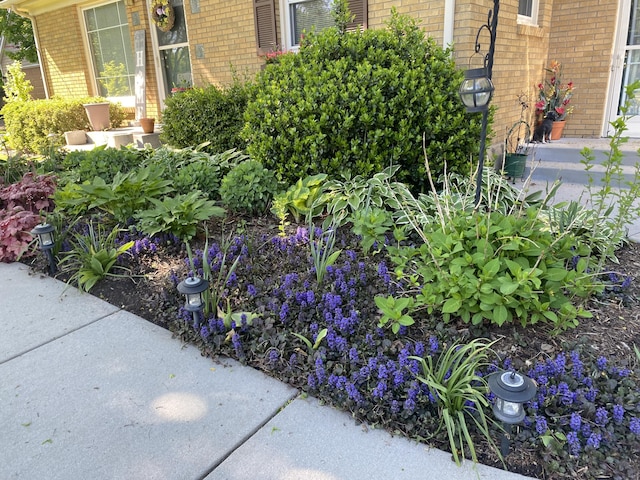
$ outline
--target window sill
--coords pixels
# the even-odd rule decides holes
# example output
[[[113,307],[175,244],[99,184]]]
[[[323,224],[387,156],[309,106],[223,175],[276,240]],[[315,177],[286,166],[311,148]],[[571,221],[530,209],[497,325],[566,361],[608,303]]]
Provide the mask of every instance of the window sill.
[[[530,36],[539,38],[543,38],[545,34],[545,29],[536,25],[522,24],[517,24],[517,34],[520,35]]]

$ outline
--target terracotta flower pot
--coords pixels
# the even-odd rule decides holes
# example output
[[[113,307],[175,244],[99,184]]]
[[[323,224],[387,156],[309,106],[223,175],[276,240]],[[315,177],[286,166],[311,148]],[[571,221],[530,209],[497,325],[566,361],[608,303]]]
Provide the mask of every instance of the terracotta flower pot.
[[[144,133],[153,133],[154,131],[155,118],[140,118],[139,121]]]
[[[562,137],[562,133],[564,129],[566,124],[566,120],[561,120],[563,121],[557,121],[553,122],[552,130],[550,138],[552,140],[558,140]]]

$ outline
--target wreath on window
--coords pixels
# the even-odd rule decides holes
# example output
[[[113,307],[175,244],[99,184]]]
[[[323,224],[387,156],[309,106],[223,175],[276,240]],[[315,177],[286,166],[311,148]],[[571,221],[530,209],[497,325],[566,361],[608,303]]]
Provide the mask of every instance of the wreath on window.
[[[153,0],[151,7],[151,15],[153,22],[159,30],[166,32],[170,31],[174,25],[175,17],[174,11],[168,0]]]

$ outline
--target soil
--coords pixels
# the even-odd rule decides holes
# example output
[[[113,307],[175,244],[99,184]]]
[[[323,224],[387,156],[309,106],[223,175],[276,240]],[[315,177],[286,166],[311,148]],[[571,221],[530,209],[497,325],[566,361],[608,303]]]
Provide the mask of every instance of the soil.
[[[582,319],[576,328],[560,333],[552,333],[548,326],[538,325],[525,327],[513,326],[501,328],[491,327],[490,336],[501,337],[499,354],[520,360],[513,364],[516,369],[525,369],[537,360],[554,357],[557,353],[578,344],[587,344],[597,352],[610,357],[615,356],[620,364],[632,367],[637,364],[633,348],[640,345],[640,280],[640,244],[628,242],[617,253],[618,264],[609,264],[610,269],[621,275],[632,277],[633,281],[624,292],[607,292],[588,301],[588,309],[593,315],[593,319]],[[111,277],[100,282],[91,290],[91,294],[164,328],[169,329],[175,321],[182,298],[177,293],[170,279],[172,272],[182,278],[186,275],[185,252],[176,246],[160,249],[152,255],[141,255],[127,265],[135,276]],[[549,476],[540,462],[540,457],[531,451],[523,450],[508,457],[509,470],[540,478],[572,478],[572,475]],[[277,226],[259,222],[243,225],[246,231],[253,229],[261,233],[268,231],[272,235],[277,235]],[[483,463],[501,467],[500,462],[489,449],[479,447],[479,459]],[[24,261],[40,271],[46,271],[46,266],[40,257]],[[640,472],[640,452],[628,452],[630,462],[637,466],[634,470]],[[487,332],[468,332],[468,325],[460,324],[454,326],[461,335]],[[273,271],[278,271],[278,260],[274,259]],[[435,445],[445,449],[447,445]],[[273,375],[272,370],[265,373]]]

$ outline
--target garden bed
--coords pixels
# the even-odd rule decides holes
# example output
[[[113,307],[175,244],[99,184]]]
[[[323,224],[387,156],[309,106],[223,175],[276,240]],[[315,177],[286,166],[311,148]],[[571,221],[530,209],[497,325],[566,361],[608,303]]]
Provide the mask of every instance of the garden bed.
[[[200,328],[194,328],[191,316],[182,310],[183,298],[176,290],[176,283],[188,275],[186,253],[180,243],[159,244],[140,239],[134,248],[135,255],[125,263],[134,276],[106,279],[96,284],[90,293],[176,333],[183,340],[197,344],[207,356],[228,355],[339,407],[351,411],[355,418],[373,427],[384,428],[446,450],[450,447],[445,432],[432,436],[437,425],[437,411],[411,373],[410,355],[436,354],[455,342],[467,342],[479,336],[495,340],[496,367],[512,367],[535,378],[544,393],[539,404],[529,406],[524,425],[517,429],[506,464],[509,470],[539,478],[640,478],[640,444],[636,424],[629,421],[640,414],[634,345],[640,345],[639,284],[632,280],[623,290],[615,286],[587,302],[593,319],[582,319],[577,328],[553,335],[548,325],[472,326],[456,320],[446,324],[436,315],[415,316],[417,323],[395,335],[388,329],[376,328],[380,315],[372,299],[376,295],[393,293],[397,287],[390,275],[391,264],[383,253],[363,254],[355,237],[346,231],[338,237],[336,248],[343,250],[319,287],[309,261],[307,229],[289,227],[286,236],[278,235],[278,226],[269,217],[240,222],[211,225],[210,252],[214,258],[219,252],[217,239],[229,239],[229,257],[218,265],[224,272],[231,259],[241,257],[232,279],[221,288],[231,310],[257,313],[251,325],[237,325],[231,332],[218,320],[203,319]],[[640,267],[640,245],[628,243],[617,254],[620,263],[613,266],[619,278],[637,278]],[[499,458],[479,434],[474,439],[480,462],[502,468]],[[329,325],[329,333],[316,348],[309,348],[301,337],[313,340],[320,330]],[[624,406],[624,421],[617,420],[614,405]],[[41,258],[32,262],[36,270],[46,270]],[[551,372],[548,365],[562,363],[561,371]],[[493,441],[499,441],[499,431],[492,429]],[[580,415],[580,429],[570,425]],[[576,430],[576,438],[566,436]]]

